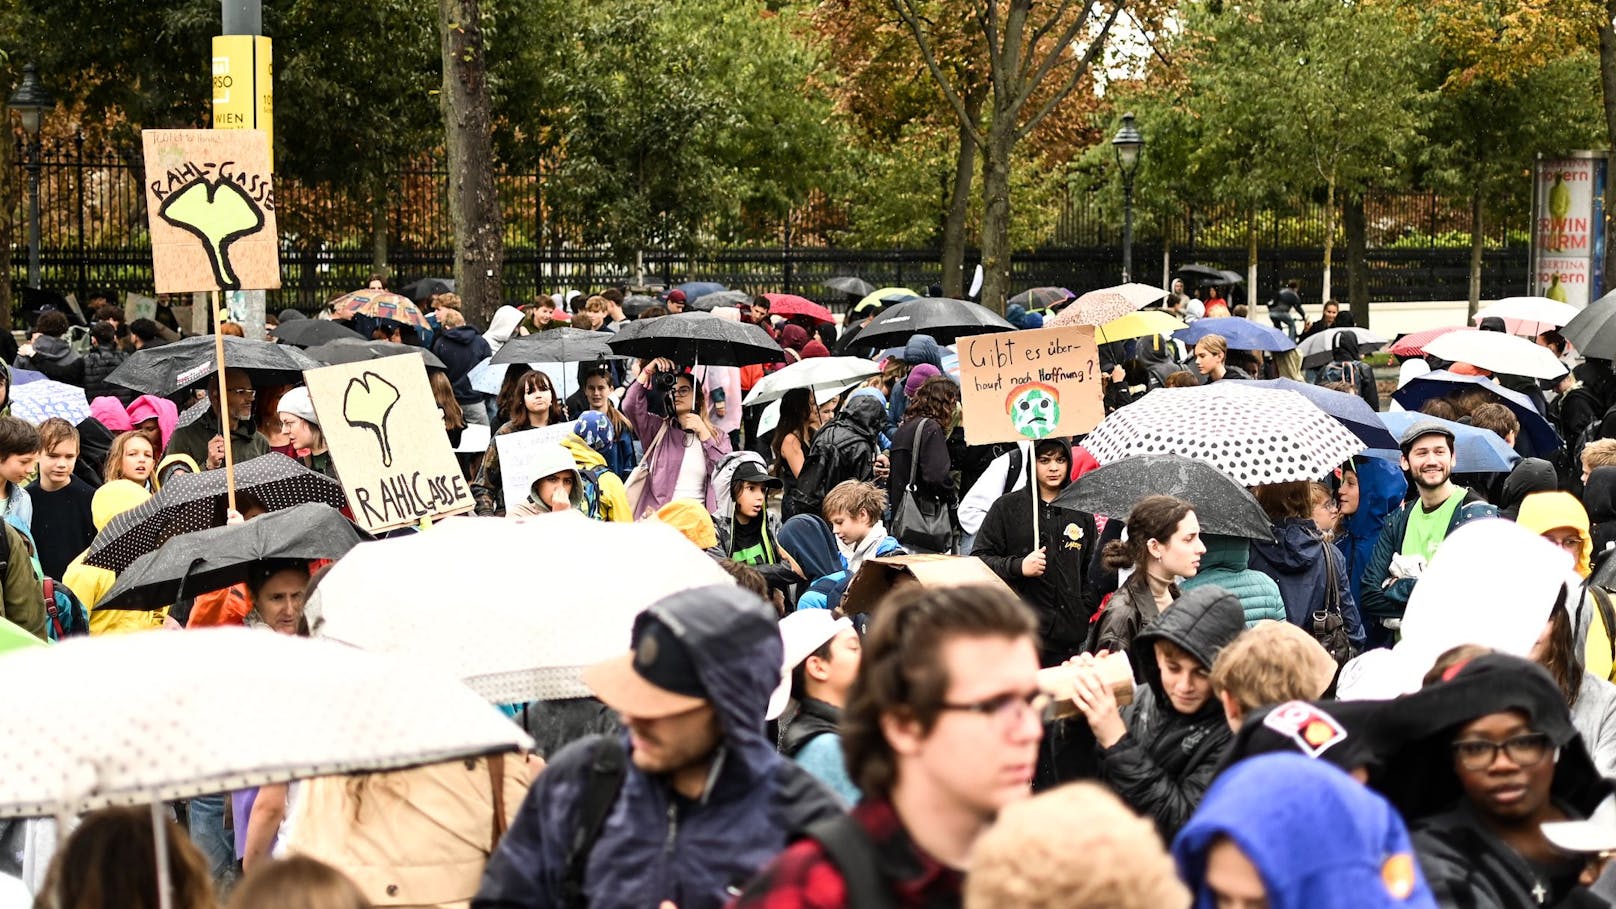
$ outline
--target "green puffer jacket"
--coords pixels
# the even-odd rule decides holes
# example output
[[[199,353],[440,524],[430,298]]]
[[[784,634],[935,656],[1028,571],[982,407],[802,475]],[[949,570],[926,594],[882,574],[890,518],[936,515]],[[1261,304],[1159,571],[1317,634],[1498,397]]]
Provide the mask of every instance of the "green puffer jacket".
[[[1215,585],[1235,595],[1242,605],[1247,628],[1264,619],[1286,621],[1287,617],[1281,593],[1272,578],[1248,567],[1249,542],[1243,538],[1204,533],[1201,538],[1207,548],[1197,574],[1180,582],[1180,588],[1185,591],[1207,585]]]

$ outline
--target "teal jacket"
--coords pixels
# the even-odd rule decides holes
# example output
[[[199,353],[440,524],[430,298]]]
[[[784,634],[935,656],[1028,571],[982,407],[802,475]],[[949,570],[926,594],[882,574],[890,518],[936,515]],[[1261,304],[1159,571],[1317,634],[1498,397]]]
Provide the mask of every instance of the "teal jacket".
[[[1236,596],[1242,605],[1247,628],[1262,620],[1287,621],[1287,616],[1280,590],[1272,578],[1248,567],[1249,541],[1243,538],[1203,533],[1202,540],[1207,547],[1198,574],[1179,583],[1181,590],[1186,591],[1205,585],[1215,585]]]

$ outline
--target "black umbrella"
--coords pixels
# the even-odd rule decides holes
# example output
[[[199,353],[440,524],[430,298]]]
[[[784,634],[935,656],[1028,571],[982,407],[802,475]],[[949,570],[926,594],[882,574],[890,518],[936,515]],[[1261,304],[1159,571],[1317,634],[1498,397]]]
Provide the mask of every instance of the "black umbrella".
[[[1125,520],[1136,503],[1147,495],[1158,494],[1175,496],[1192,504],[1203,532],[1263,540],[1273,540],[1271,521],[1253,495],[1232,478],[1211,466],[1178,454],[1131,456],[1086,473],[1061,492],[1055,503],[1074,509]]]
[[[1616,359],[1616,290],[1589,304],[1560,330],[1582,356],[1604,359]]]
[[[567,328],[556,328],[525,336],[515,337],[506,342],[490,361],[494,364],[553,362],[576,362],[626,359],[622,355],[615,353],[608,344],[615,336],[610,333]]]
[[[876,288],[864,280],[855,276],[839,276],[828,279],[824,282],[826,286],[855,298],[861,298],[874,292]]]
[[[886,308],[863,329],[859,336],[859,343],[877,347],[895,346],[903,343],[910,337],[917,334],[931,335],[939,344],[949,344],[961,337],[988,332],[1016,330],[1014,326],[999,315],[980,305],[961,300],[928,297],[911,300]]]
[[[153,498],[113,518],[94,540],[84,556],[86,564],[119,572],[129,567],[137,558],[158,548],[170,536],[225,525],[227,515],[225,470],[212,470],[172,477]],[[312,502],[341,508],[347,502],[338,482],[308,469],[284,455],[274,452],[234,465],[237,498],[251,495],[273,512]]]
[[[211,335],[187,338],[166,345],[138,350],[114,370],[107,378],[109,382],[144,393],[166,396],[199,384],[217,373],[215,338]],[[257,385],[287,385],[301,383],[303,371],[320,365],[297,349],[284,344],[227,336],[223,338],[226,368],[245,370]]]
[[[1213,266],[1198,264],[1189,264],[1178,267],[1174,272],[1175,277],[1186,280],[1196,279],[1206,283],[1222,283],[1226,280],[1224,276],[1227,272]]]
[[[423,278],[404,286],[397,292],[418,304],[428,301],[433,295],[455,292],[455,281],[451,278]]]
[[[345,340],[365,340],[360,334],[343,323],[325,319],[299,319],[280,324],[272,333],[276,339],[286,344],[301,348],[308,348],[334,341]]]
[[[739,366],[783,362],[786,358],[778,344],[756,325],[731,321],[703,312],[688,312],[627,323],[608,344],[614,353],[646,360],[658,357],[665,357],[681,365]]]
[[[142,556],[124,570],[96,608],[131,609],[153,609],[169,605],[186,596],[218,590],[246,581],[253,564],[266,560],[291,560],[338,559],[367,537],[331,505],[308,503],[258,517],[241,524],[213,528],[175,537],[155,551]]]
[[[426,348],[379,340],[367,341],[355,338],[329,342],[306,350],[306,355],[320,365],[332,365],[352,363],[408,354],[420,354],[428,368],[448,369],[442,360]]]

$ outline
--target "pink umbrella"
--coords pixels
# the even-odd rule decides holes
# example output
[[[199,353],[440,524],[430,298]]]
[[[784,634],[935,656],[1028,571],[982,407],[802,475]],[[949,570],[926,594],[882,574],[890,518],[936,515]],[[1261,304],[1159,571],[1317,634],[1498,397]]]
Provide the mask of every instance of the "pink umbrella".
[[[797,316],[808,318],[827,324],[834,324],[834,317],[827,308],[810,300],[796,295],[776,293],[763,294],[770,302],[770,315],[786,318]]]
[[[1401,357],[1415,357],[1424,356],[1426,346],[1441,336],[1458,331],[1476,331],[1473,326],[1443,326],[1407,334],[1386,349],[1389,353]]]

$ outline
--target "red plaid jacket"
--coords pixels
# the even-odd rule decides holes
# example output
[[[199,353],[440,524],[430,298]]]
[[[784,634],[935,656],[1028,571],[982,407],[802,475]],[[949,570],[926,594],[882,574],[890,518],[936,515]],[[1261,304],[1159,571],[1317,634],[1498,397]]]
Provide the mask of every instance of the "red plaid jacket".
[[[864,800],[850,813],[874,843],[883,877],[893,884],[893,903],[901,909],[949,909],[960,906],[963,874],[941,864],[918,849],[909,837],[891,804],[884,800]],[[843,876],[816,841],[805,839],[794,843],[772,861],[730,905],[727,909],[842,909],[849,905]]]

